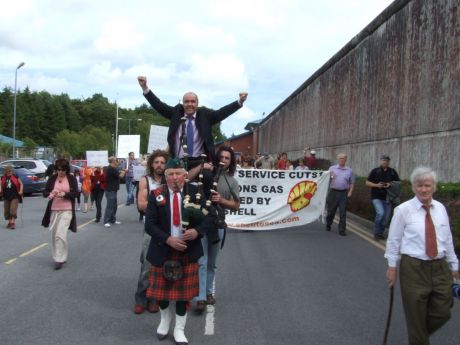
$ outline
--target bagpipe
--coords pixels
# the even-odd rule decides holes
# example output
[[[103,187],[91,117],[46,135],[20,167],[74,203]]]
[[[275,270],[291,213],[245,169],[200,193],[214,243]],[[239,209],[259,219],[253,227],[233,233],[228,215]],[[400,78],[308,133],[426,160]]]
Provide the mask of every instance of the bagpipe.
[[[190,193],[190,184],[191,182],[188,177],[185,179],[183,203],[184,207],[183,208],[181,223],[185,229],[193,228],[202,222],[206,216],[210,212],[210,208],[214,206],[210,199],[205,201],[205,193],[203,185],[203,172],[206,155],[202,153],[200,164],[200,171],[198,175],[197,188],[194,198],[193,199]],[[185,116],[181,118],[182,130],[180,141],[183,151],[183,157],[182,159],[185,170],[188,171],[189,161],[189,155],[187,149],[187,137],[185,127],[186,118]],[[220,241],[218,234],[217,228],[207,232],[208,240],[214,244]]]

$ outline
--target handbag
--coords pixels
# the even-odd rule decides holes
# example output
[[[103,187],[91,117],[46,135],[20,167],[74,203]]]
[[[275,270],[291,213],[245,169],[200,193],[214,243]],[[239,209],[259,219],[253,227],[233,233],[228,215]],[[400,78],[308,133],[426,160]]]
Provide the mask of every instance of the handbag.
[[[177,260],[166,260],[163,265],[163,274],[164,278],[168,281],[177,281],[182,279],[183,277],[183,266],[181,262]]]

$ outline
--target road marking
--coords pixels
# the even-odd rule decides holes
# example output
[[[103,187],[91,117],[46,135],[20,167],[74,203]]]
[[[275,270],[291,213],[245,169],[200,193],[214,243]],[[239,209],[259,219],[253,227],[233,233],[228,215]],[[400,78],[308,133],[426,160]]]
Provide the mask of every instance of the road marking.
[[[5,264],[9,265],[10,264],[14,263],[17,259],[18,258],[14,258],[12,259],[11,259],[5,262]]]
[[[215,314],[215,306],[211,305],[207,305],[206,316],[205,330],[204,334],[207,335],[214,335]]]
[[[373,239],[373,236],[369,234],[366,230],[358,225],[352,222],[348,221],[347,223],[347,227],[349,231],[368,242],[374,246],[384,251],[386,250],[386,246],[380,242]],[[338,224],[338,220],[337,215],[335,219],[334,218],[334,223]]]
[[[95,221],[95,218],[94,218],[90,220],[85,223],[80,225],[80,226],[77,227],[77,229],[80,229],[91,223]]]
[[[44,247],[48,245],[48,243],[44,243],[40,245],[34,248],[33,248],[30,250],[19,255],[19,257],[24,257]]]

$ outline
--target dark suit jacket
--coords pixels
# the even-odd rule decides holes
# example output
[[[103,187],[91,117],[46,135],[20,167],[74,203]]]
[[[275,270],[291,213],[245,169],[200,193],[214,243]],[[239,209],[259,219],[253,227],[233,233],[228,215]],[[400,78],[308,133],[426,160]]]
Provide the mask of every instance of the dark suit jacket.
[[[214,140],[212,134],[212,125],[217,124],[241,108],[241,107],[237,100],[215,111],[202,107],[197,109],[195,124],[199,134],[203,140],[205,153],[211,161],[215,160]],[[176,147],[176,133],[180,126],[180,120],[184,115],[184,109],[182,104],[179,104],[173,107],[164,103],[150,91],[144,95],[152,107],[160,114],[171,121],[168,132],[168,143],[171,155],[175,157]]]
[[[171,234],[171,220],[172,206],[170,203],[170,194],[167,186],[164,195],[166,201],[164,205],[159,205],[155,197],[152,193],[149,194],[147,210],[145,216],[145,230],[151,237],[149,248],[147,254],[147,259],[153,266],[162,266],[169,252],[172,248],[165,242]],[[195,240],[187,242],[188,247],[186,252],[190,261],[195,262],[203,255],[203,251],[201,243],[201,237],[214,230],[217,217],[215,209],[210,207],[209,212],[201,223],[192,227],[198,231],[199,235]],[[188,186],[192,203],[195,199],[196,188],[193,184]],[[202,198],[202,206],[207,201]],[[184,209],[182,203],[182,213]]]
[[[73,232],[77,232],[77,227],[75,209],[75,199],[78,195],[78,184],[75,176],[71,174],[66,174],[69,182],[70,192],[66,193],[64,197],[67,199],[70,199],[72,206],[72,217],[71,222],[69,226],[69,230]],[[57,179],[57,174],[53,174],[48,180],[43,194],[44,197],[48,197],[53,190]],[[50,222],[51,212],[52,200],[49,200],[45,213],[42,220],[42,226],[48,227]]]

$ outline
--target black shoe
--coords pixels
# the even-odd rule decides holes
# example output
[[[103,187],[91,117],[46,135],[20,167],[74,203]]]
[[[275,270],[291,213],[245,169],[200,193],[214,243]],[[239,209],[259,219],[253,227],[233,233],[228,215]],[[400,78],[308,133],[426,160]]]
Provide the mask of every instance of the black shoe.
[[[54,269],[56,270],[60,270],[63,266],[64,263],[62,262],[55,262]]]
[[[95,219],[95,223],[99,223],[100,221],[100,219]]]
[[[331,231],[331,225],[326,225],[326,231]]]
[[[343,236],[347,236],[346,232],[345,231],[341,231],[340,230],[339,235]]]
[[[375,236],[374,234],[374,239],[381,240],[385,240],[385,236],[382,234],[376,234]]]

